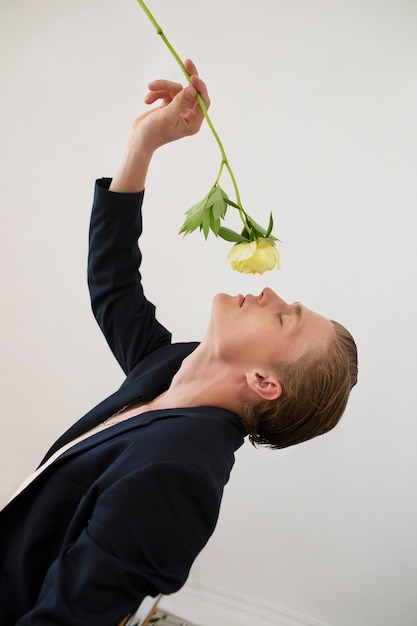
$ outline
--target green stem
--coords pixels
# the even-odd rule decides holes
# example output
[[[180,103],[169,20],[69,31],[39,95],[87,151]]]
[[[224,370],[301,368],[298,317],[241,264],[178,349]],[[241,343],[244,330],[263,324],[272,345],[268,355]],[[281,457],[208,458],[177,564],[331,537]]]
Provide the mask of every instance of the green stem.
[[[242,221],[244,227],[250,236],[251,230],[246,220],[246,213],[243,208],[240,198],[238,187],[233,173],[231,169],[227,159],[224,162],[229,173],[235,192],[236,199],[236,203],[239,207],[239,214]]]
[[[225,165],[229,173],[236,197],[236,203],[239,207],[239,213],[245,228],[250,235],[250,229],[246,221],[245,216],[240,197],[238,186],[234,175],[225,152],[224,147],[208,113],[207,108],[200,94],[197,91],[197,100],[209,127],[217,143],[221,153],[222,159],[220,171],[215,184],[218,182],[224,165]],[[191,85],[190,76],[185,67],[183,62],[165,35],[162,29],[146,5],[142,0],[137,0],[139,4],[153,25],[157,33],[161,38],[182,70],[189,84]]]
[[[223,159],[220,164],[220,167],[215,181],[213,184],[212,188],[213,188],[219,183],[225,162]]]

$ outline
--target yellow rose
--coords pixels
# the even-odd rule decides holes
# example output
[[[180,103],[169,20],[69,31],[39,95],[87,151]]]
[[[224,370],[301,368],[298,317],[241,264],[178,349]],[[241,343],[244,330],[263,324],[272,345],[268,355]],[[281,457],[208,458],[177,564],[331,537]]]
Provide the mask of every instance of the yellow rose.
[[[279,253],[276,246],[275,241],[269,238],[260,238],[248,243],[239,243],[234,246],[230,252],[227,258],[230,262],[233,270],[244,273],[261,274],[265,272],[276,268],[280,269],[280,260]]]

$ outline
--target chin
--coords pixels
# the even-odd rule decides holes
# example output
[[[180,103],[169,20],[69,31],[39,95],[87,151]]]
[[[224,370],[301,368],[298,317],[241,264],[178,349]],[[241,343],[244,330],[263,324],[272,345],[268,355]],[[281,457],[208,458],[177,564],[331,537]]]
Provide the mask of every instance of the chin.
[[[231,299],[233,297],[225,293],[219,293],[215,295],[213,299],[213,305],[217,304],[218,303],[224,302]]]
[[[233,309],[233,303],[236,298],[225,293],[219,293],[214,296],[212,303],[211,317],[210,318],[212,323],[216,324],[218,323],[223,324],[225,319],[228,315]]]

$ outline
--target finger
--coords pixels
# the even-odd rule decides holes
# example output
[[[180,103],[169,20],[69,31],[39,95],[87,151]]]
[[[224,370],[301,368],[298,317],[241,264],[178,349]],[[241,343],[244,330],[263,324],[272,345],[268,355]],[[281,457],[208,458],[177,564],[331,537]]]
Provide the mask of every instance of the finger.
[[[145,100],[147,103],[151,93],[153,96],[151,103],[159,99],[163,99],[172,100],[175,96],[178,93],[182,90],[183,86],[179,83],[162,79],[151,81],[148,85],[149,93],[145,96]]]
[[[195,102],[197,93],[194,87],[190,86],[187,86],[178,94],[175,97],[172,104],[175,105],[176,112],[181,112],[187,109],[192,110]]]
[[[190,78],[192,86],[197,90],[203,100],[203,101],[207,108],[209,107],[210,103],[210,99],[206,85],[202,79],[197,75],[192,75]]]
[[[210,103],[210,97],[209,99],[207,88],[205,84],[198,75],[198,71],[194,63],[191,59],[187,59],[184,61],[184,65],[187,71],[190,75],[190,80],[193,87],[198,91],[202,98],[207,108],[209,107]]]
[[[152,81],[148,83],[148,88],[153,91],[154,90],[162,90],[179,92],[183,88],[180,83],[164,79],[158,79]]]
[[[197,75],[198,77],[198,72],[196,67],[192,60],[188,59],[187,58],[184,62],[184,65],[187,71],[190,75]]]
[[[163,91],[152,91],[148,92],[144,98],[144,102],[147,104],[152,104],[159,100],[163,100],[165,104],[171,102],[176,95],[176,93],[174,93]]]

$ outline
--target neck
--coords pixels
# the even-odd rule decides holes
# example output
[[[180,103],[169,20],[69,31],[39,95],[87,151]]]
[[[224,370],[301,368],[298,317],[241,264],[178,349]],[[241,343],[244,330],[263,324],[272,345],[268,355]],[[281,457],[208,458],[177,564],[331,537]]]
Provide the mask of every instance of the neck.
[[[231,368],[214,357],[205,347],[202,342],[184,361],[174,377],[168,390],[163,394],[154,400],[155,408],[165,408],[199,406],[212,406],[228,410],[241,415],[243,406],[242,394],[243,388],[241,380]]]

